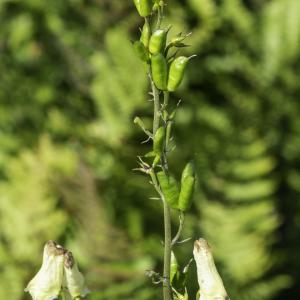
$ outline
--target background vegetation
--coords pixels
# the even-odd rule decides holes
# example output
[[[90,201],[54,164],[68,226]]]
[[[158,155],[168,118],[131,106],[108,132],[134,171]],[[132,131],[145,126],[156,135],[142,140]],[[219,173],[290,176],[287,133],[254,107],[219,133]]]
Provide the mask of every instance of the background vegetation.
[[[73,250],[93,292],[88,299],[161,299],[161,292],[143,274],[146,269],[160,270],[162,260],[162,211],[159,202],[147,199],[154,194],[143,175],[130,171],[136,167],[136,156],[146,151],[147,145],[140,143],[143,137],[132,121],[136,114],[151,115],[151,106],[147,100],[147,82],[142,65],[134,55],[129,39],[137,38],[140,19],[130,1],[92,0],[25,0],[2,0],[0,4],[0,278],[0,299],[30,299],[23,291],[28,281],[37,270],[41,262],[41,249],[47,239],[57,240]],[[198,180],[192,212],[188,216],[184,236],[195,239],[203,235],[211,244],[230,297],[241,300],[297,299],[300,295],[300,244],[299,240],[300,214],[300,105],[297,99],[300,95],[300,0],[174,0],[168,2],[166,24],[173,24],[172,35],[182,30],[194,32],[189,39],[190,46],[184,52],[198,55],[189,66],[185,80],[173,101],[184,100],[176,121],[175,139],[177,146],[171,165],[178,173],[187,159],[192,157],[196,160]],[[193,245],[191,241],[178,248],[179,261],[184,264],[191,258]],[[189,281],[192,300],[196,291],[196,274],[193,266]],[[173,226],[178,223],[174,215]]]

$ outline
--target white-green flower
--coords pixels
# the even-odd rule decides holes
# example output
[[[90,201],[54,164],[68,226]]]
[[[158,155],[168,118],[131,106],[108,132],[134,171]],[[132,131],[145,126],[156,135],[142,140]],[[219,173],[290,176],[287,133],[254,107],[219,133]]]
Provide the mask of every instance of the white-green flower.
[[[57,298],[61,290],[62,282],[63,278],[64,250],[61,246],[57,245],[54,241],[48,241],[44,248],[43,256],[43,260],[41,268],[34,278],[30,281],[25,290],[29,292],[34,300],[52,300]]]
[[[197,271],[198,281],[200,289],[200,300],[230,300],[225,289],[221,278],[216,268],[212,254],[211,249],[205,239],[200,238],[200,239],[195,241],[194,248],[193,252],[197,267]]]
[[[84,297],[90,292],[88,288],[86,287],[83,275],[82,274],[78,269],[77,263],[76,262],[73,257],[72,253],[68,250],[64,255],[64,276],[63,285],[70,294],[72,298],[80,297]]]

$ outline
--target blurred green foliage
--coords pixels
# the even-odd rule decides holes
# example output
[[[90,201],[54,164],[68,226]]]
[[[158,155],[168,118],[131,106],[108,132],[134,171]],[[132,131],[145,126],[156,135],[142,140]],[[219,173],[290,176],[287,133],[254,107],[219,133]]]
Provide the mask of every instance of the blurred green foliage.
[[[161,298],[160,289],[143,275],[146,269],[160,269],[162,261],[162,213],[160,204],[147,198],[155,195],[144,177],[131,171],[136,165],[136,156],[145,153],[149,148],[132,122],[135,115],[143,115],[146,125],[151,121],[151,104],[147,100],[147,79],[143,67],[133,53],[130,40],[137,38],[140,19],[130,1],[90,0],[47,1],[35,0],[8,0],[0,2],[0,281],[0,299],[29,299],[22,290],[40,265],[43,243],[49,239],[57,240],[73,250],[93,292],[89,299],[145,299]],[[298,257],[300,246],[298,235],[300,227],[300,106],[298,101],[300,65],[300,2],[296,0],[173,0],[167,6],[167,16],[163,23],[173,25],[171,34],[193,31],[185,54],[197,53],[198,57],[190,65],[182,86],[172,100],[175,105],[179,98],[184,99],[176,118],[175,141],[177,146],[170,164],[177,175],[190,157],[195,158],[197,169],[197,189],[192,211],[188,216],[184,236],[196,238],[203,236],[210,242],[231,299],[295,299],[299,296],[300,264]],[[174,250],[181,264],[187,263],[192,254],[192,245],[190,241]],[[189,280],[191,300],[196,292],[196,272],[192,270]],[[174,229],[178,224],[177,215],[173,215]]]

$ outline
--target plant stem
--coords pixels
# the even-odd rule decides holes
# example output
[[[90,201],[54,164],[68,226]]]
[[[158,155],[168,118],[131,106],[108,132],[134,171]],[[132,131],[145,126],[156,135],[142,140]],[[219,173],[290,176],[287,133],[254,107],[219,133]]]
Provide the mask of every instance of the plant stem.
[[[159,185],[156,178],[155,174],[152,173],[151,177],[155,188],[161,196],[163,202],[164,220],[164,253],[163,286],[163,294],[164,300],[172,300],[172,295],[170,281],[170,275],[171,253],[171,245],[172,241],[171,232],[171,227],[170,208],[168,204],[164,198],[162,193],[159,188]],[[153,137],[159,126],[160,120],[160,106],[159,91],[155,86],[153,81],[151,77],[150,77],[153,96],[154,104],[153,127]],[[164,151],[162,155],[161,160],[162,165],[165,172],[168,172],[168,169],[166,152]],[[164,102],[163,109],[165,109],[168,103],[169,93],[164,91]]]
[[[164,280],[163,285],[163,290],[164,300],[171,300],[172,298],[170,280],[170,275],[171,253],[171,225],[170,212],[170,208],[167,202],[164,199],[163,203],[164,211],[164,231],[165,235],[164,246],[164,267],[163,276]]]
[[[169,92],[167,91],[162,92],[164,93],[164,96],[163,109],[166,109],[167,106],[169,101]]]
[[[156,27],[156,29],[159,29],[160,28],[163,17],[163,10],[160,6],[158,9],[158,17]]]
[[[170,280],[170,273],[171,257],[172,239],[171,224],[170,207],[165,199],[163,203],[164,211],[164,232],[165,236],[164,245],[164,267],[163,278],[164,276],[163,290],[164,300],[172,300],[172,294]],[[166,149],[167,142],[165,139],[165,147],[161,159],[164,172],[168,175],[168,165]],[[163,96],[164,94],[163,105],[163,109],[164,111],[167,107],[169,99],[169,92],[164,91]]]
[[[172,240],[171,244],[172,248],[177,242],[180,237],[181,233],[183,229],[184,221],[184,217],[185,217],[183,212],[180,212],[179,218],[180,222],[178,230],[175,236]]]
[[[163,285],[163,296],[164,300],[172,300],[172,294],[170,280],[171,251],[171,245],[172,241],[171,232],[171,227],[170,208],[161,191],[154,172],[155,171],[151,172],[152,181],[163,202],[164,220],[164,254]],[[156,132],[159,127],[161,114],[160,113],[160,96],[159,91],[156,87],[150,74],[151,86],[152,90],[154,105],[153,120],[153,138]],[[161,161],[164,171],[168,173],[168,169],[166,151],[164,151],[161,157]],[[156,26],[156,30],[160,28],[163,16],[163,12],[161,8],[159,8],[158,13],[158,18]],[[169,92],[164,92],[163,110],[167,108],[169,97]],[[166,146],[166,140],[165,143]]]
[[[159,108],[160,104],[159,97],[159,92],[157,88],[156,88],[154,83],[151,77],[151,84],[153,96],[154,105],[153,122],[153,136],[154,136],[156,132],[159,127],[159,123],[160,115]]]

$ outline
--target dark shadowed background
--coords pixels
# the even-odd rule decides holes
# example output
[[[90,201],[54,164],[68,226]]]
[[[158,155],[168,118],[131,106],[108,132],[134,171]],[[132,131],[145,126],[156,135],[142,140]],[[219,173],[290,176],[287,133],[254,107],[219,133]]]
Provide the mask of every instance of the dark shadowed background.
[[[137,156],[149,150],[150,145],[139,143],[145,138],[132,121],[136,115],[143,116],[146,123],[151,121],[152,104],[147,101],[147,79],[142,65],[134,55],[130,40],[137,39],[142,22],[130,0],[50,0],[1,0],[0,5],[0,299],[30,299],[22,290],[41,265],[43,243],[52,238],[73,250],[92,292],[88,299],[95,300],[146,300],[162,298],[160,288],[143,275],[146,269],[160,270],[162,262],[162,208],[160,202],[148,199],[155,194],[146,177],[131,170],[137,166]],[[204,236],[212,246],[217,264],[231,299],[245,300],[298,299],[300,295],[300,241],[299,237],[300,217],[300,45],[300,0],[169,0],[164,25],[173,24],[170,35],[180,32],[194,32],[186,42],[192,46],[181,51],[186,55],[197,54],[190,64],[183,83],[170,101],[184,100],[177,115],[174,136],[177,147],[170,160],[172,170],[178,177],[187,159],[194,158],[197,168],[197,185],[192,210],[188,215],[183,237],[192,237],[191,241],[177,248],[176,253],[182,266],[192,257],[193,239]],[[190,299],[194,299],[197,287],[194,265],[189,278]],[[173,215],[173,227],[178,226],[178,219]]]

